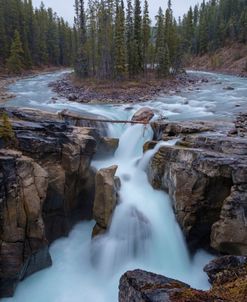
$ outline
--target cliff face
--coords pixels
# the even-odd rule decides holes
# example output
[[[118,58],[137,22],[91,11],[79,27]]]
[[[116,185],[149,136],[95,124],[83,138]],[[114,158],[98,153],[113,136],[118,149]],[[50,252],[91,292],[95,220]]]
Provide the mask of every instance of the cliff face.
[[[48,180],[48,176],[47,172],[31,159],[20,154],[22,153],[1,150],[0,155],[0,268],[0,290],[1,296],[7,296],[12,295],[17,282],[38,269],[48,267],[51,263],[51,259],[48,250],[48,242],[45,235],[45,228],[42,216],[42,208],[47,194]]]
[[[13,111],[12,116],[12,125],[15,135],[15,141],[8,145],[8,150],[1,149],[0,154],[0,285],[0,297],[13,295],[17,282],[34,272],[51,265],[51,260],[48,250],[48,245],[56,239],[62,236],[66,236],[74,224],[81,219],[92,219],[95,182],[95,174],[90,166],[92,157],[96,150],[96,140],[99,136],[96,131],[90,128],[75,127],[48,114],[43,115],[30,111],[19,113],[18,118]]]
[[[180,141],[175,146],[162,146],[153,158],[149,166],[148,173],[150,181],[155,188],[165,190],[172,198],[176,216],[189,244],[192,249],[203,246],[208,247],[209,245],[220,252],[231,254],[247,255],[247,227],[246,223],[247,203],[247,142],[246,137],[222,135],[217,127],[210,131],[211,125],[204,124],[199,127],[190,123],[181,125],[175,124],[165,124],[161,127],[155,127],[156,135],[166,139],[180,137]],[[237,131],[230,131],[236,134]]]

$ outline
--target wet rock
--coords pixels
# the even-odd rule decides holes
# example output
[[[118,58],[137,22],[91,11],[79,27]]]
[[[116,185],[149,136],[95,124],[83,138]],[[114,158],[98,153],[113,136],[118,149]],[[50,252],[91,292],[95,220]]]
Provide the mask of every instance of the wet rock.
[[[0,297],[12,296],[17,285],[18,281],[41,269],[51,265],[51,258],[48,251],[48,242],[45,235],[45,228],[42,216],[42,208],[46,198],[48,183],[48,173],[30,158],[21,155],[21,153],[7,150],[1,150],[0,153],[0,268]]]
[[[230,279],[238,277],[241,270],[242,270],[244,271],[244,267],[247,266],[247,257],[245,256],[235,256],[229,255],[231,256],[225,256],[217,258],[213,260],[208,264],[204,267],[204,270],[207,274],[209,278],[210,283],[212,284],[216,283],[218,284],[222,284],[228,282]]]
[[[218,251],[230,254],[245,255],[247,252],[247,229],[246,220],[247,206],[246,202],[247,198],[247,167],[246,163],[247,155],[247,140],[239,137],[230,137],[221,133],[217,135],[207,131],[206,133],[186,135],[174,146],[164,146],[160,148],[151,161],[148,170],[149,180],[155,188],[162,189],[169,193],[174,203],[174,207],[175,213],[189,244],[192,249],[199,246],[212,247]],[[191,129],[183,128],[177,126],[173,124],[172,127],[177,131],[172,131],[172,135],[184,131],[189,132],[197,130],[197,123]],[[162,124],[161,138],[171,134],[169,127],[162,128]]]
[[[143,107],[145,108],[142,108],[135,113],[131,120],[134,122],[138,122],[147,123],[154,117],[154,113],[153,110],[147,107]]]
[[[39,111],[19,111],[7,109],[10,113],[11,121],[16,140],[15,144],[8,148],[15,147],[18,151],[7,150],[0,159],[0,187],[0,260],[2,264],[0,272],[1,286],[1,295],[8,296],[12,295],[17,282],[21,279],[36,271],[45,267],[50,264],[47,245],[58,238],[67,235],[75,223],[84,219],[92,219],[95,184],[95,172],[90,166],[92,158],[96,150],[96,139],[99,135],[93,129],[71,126],[57,118],[53,120],[54,114],[39,115]]]
[[[203,291],[190,288],[190,286],[177,280],[171,279],[164,276],[140,270],[128,271],[121,277],[119,285],[119,302],[195,302],[245,302],[247,290],[246,285],[246,268],[235,268],[235,276],[229,277],[228,279],[224,279],[223,283],[219,284],[214,284],[212,288],[208,291]],[[226,269],[220,272],[223,277],[230,270]]]
[[[102,137],[99,140],[98,146],[97,150],[96,155],[97,158],[101,158],[113,156],[117,149],[119,145],[119,139],[116,138]]]
[[[230,86],[227,86],[222,89],[227,90],[231,91],[236,89]]]
[[[171,139],[175,137],[182,136],[190,134],[208,132],[206,131],[211,131],[214,129],[215,125],[213,125],[209,122],[205,122],[201,121],[197,122],[192,122],[188,121],[182,122],[157,121],[151,123],[154,133],[154,140],[164,140]]]
[[[183,302],[187,301],[194,302],[218,302],[225,301],[221,299],[202,291],[199,291],[191,289],[190,286],[184,283],[177,280],[168,278],[164,276],[140,270],[136,270],[132,271],[128,271],[121,277],[119,285],[119,302]]]
[[[104,233],[107,229],[111,222],[111,218],[117,204],[118,200],[118,191],[120,188],[120,179],[115,176],[118,166],[113,166],[108,168],[99,170],[96,175],[95,180],[95,195],[93,211],[93,215],[96,222],[93,232],[93,237],[100,234]]]

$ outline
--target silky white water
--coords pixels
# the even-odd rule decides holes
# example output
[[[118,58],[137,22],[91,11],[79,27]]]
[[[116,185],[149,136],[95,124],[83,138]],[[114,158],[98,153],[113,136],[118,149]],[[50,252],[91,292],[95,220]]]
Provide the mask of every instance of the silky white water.
[[[14,298],[2,300],[12,302],[82,302],[86,301],[101,302],[116,302],[118,297],[118,284],[121,275],[128,270],[139,268],[158,273],[187,282],[194,287],[204,289],[208,287],[207,277],[202,270],[204,265],[210,260],[211,256],[202,251],[198,252],[194,259],[190,259],[181,231],[175,219],[170,200],[167,194],[153,189],[149,183],[145,171],[148,162],[161,145],[157,145],[156,150],[148,151],[143,157],[142,152],[143,143],[152,137],[152,131],[140,125],[124,127],[111,127],[111,136],[117,136],[122,131],[119,147],[114,157],[106,160],[94,161],[93,165],[98,168],[107,167],[113,164],[118,164],[117,174],[121,180],[120,201],[113,215],[111,226],[108,232],[92,241],[91,234],[94,222],[82,223],[76,226],[68,238],[59,240],[52,245],[50,250],[53,261],[53,266],[30,277],[19,285]],[[167,142],[171,144],[176,142]]]
[[[143,156],[142,151],[143,144],[153,136],[150,129],[144,130],[143,126],[125,126],[113,124],[109,126],[109,137],[120,137],[120,144],[115,156],[109,159],[93,161],[93,165],[98,168],[107,167],[114,164],[118,165],[117,175],[121,178],[120,202],[116,209],[112,218],[112,223],[108,233],[91,242],[91,233],[95,222],[84,222],[77,225],[67,238],[61,239],[52,244],[50,251],[53,261],[53,267],[37,273],[19,284],[14,298],[0,300],[6,302],[116,302],[118,295],[118,285],[120,277],[126,270],[139,268],[158,273],[184,281],[197,288],[208,288],[207,276],[203,272],[203,267],[212,257],[201,250],[190,260],[183,237],[174,216],[170,199],[164,192],[154,190],[149,183],[145,171],[147,165],[154,154],[163,143],[159,144],[155,150],[149,151]],[[218,74],[192,72],[199,77],[203,74],[210,78],[209,83],[201,84],[198,89],[192,91],[188,88],[178,93],[172,92],[168,95],[160,96],[143,104],[97,105],[80,104],[60,98],[54,101],[57,96],[48,86],[49,82],[56,80],[64,73],[58,72],[22,80],[10,86],[10,92],[17,94],[15,98],[6,103],[6,106],[28,107],[51,111],[66,109],[82,113],[100,114],[109,119],[130,119],[134,112],[144,105],[154,109],[159,114],[163,114],[171,120],[215,119],[232,120],[237,113],[246,110],[247,104],[246,100],[247,90],[246,79]],[[224,90],[225,86],[232,86],[235,90]]]

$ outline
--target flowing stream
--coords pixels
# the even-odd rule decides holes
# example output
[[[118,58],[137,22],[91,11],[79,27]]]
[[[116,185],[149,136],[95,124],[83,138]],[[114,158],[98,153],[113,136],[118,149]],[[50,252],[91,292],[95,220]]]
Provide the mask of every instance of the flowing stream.
[[[98,169],[113,165],[118,165],[117,175],[121,180],[120,201],[113,215],[111,226],[107,233],[92,241],[91,234],[94,222],[83,222],[74,227],[68,238],[58,240],[50,246],[50,251],[53,261],[52,267],[35,274],[19,284],[14,298],[1,300],[7,302],[82,302],[86,301],[101,302],[117,302],[119,277],[127,270],[139,268],[165,275],[185,282],[196,288],[205,289],[209,287],[206,275],[202,272],[203,266],[213,257],[204,251],[199,251],[192,259],[189,255],[183,236],[174,216],[169,196],[163,192],[155,190],[149,184],[145,170],[151,158],[164,142],[158,144],[154,150],[142,153],[143,144],[152,138],[152,130],[141,125],[130,126],[112,125],[109,129],[109,136],[120,138],[119,148],[112,158],[93,161],[93,165]],[[232,114],[245,109],[247,90],[246,79],[222,75],[206,74],[212,79],[211,83],[203,83],[197,91],[186,90],[177,95],[172,92],[167,96],[163,96],[144,104],[159,110],[171,119],[203,118],[212,119],[232,119]],[[8,102],[6,106],[19,106],[37,108],[54,111],[66,108],[82,112],[86,111],[95,114],[100,114],[108,118],[119,119],[129,119],[142,104],[131,105],[126,111],[127,105],[87,105],[69,102],[61,98],[53,103],[54,94],[47,86],[49,82],[58,78],[62,72],[22,80],[11,86],[10,90],[16,94],[16,98]],[[222,88],[229,85],[233,86],[235,90],[226,90]],[[175,144],[174,140],[165,144]],[[203,73],[193,73],[199,76]]]

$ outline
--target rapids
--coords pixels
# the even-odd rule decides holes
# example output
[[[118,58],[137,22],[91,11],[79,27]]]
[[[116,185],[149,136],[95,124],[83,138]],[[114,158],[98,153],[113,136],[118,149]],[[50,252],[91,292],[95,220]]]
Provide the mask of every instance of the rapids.
[[[199,251],[192,259],[189,254],[181,231],[176,221],[169,196],[163,192],[155,190],[149,184],[145,170],[150,160],[162,143],[158,144],[154,150],[142,153],[143,144],[152,138],[152,130],[139,125],[132,126],[110,125],[109,130],[109,136],[120,138],[119,148],[112,158],[93,161],[93,165],[98,169],[114,164],[118,165],[117,175],[121,178],[120,202],[113,215],[111,226],[107,233],[91,241],[91,234],[94,222],[83,222],[74,227],[68,238],[59,239],[51,245],[50,250],[53,261],[53,266],[35,274],[19,284],[14,298],[0,300],[4,302],[82,302],[86,301],[99,302],[117,301],[119,277],[127,270],[139,268],[168,276],[185,282],[196,288],[205,289],[209,287],[206,276],[201,269],[213,257],[204,251]],[[207,76],[212,78],[212,84],[205,83],[196,91],[187,90],[177,95],[162,96],[144,104],[159,110],[171,119],[207,118],[208,119],[232,119],[232,114],[243,109],[247,92],[246,79],[208,73]],[[103,115],[108,118],[119,119],[129,119],[142,104],[131,105],[131,110],[125,110],[128,105],[88,105],[69,102],[63,99],[53,100],[56,96],[48,87],[48,83],[61,76],[61,72],[22,80],[10,86],[10,91],[16,94],[16,98],[8,102],[6,106],[21,106],[53,111],[57,111],[66,108],[77,111]],[[229,85],[234,86],[234,92],[222,88]],[[170,141],[165,144],[173,144],[177,141]],[[200,76],[201,72],[193,74]]]

